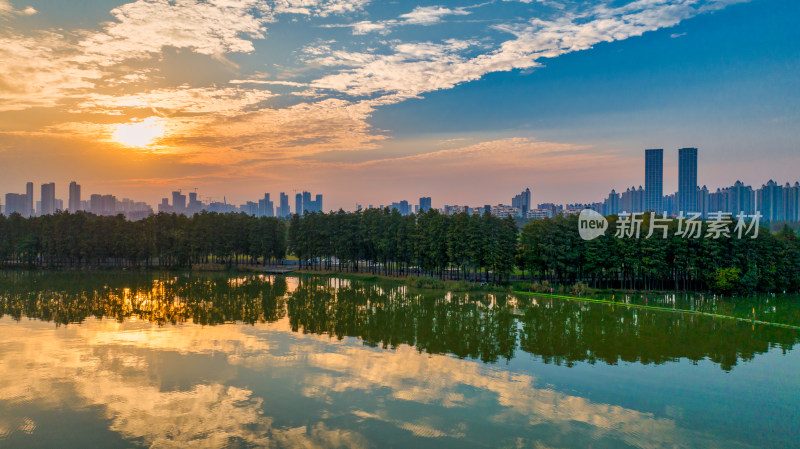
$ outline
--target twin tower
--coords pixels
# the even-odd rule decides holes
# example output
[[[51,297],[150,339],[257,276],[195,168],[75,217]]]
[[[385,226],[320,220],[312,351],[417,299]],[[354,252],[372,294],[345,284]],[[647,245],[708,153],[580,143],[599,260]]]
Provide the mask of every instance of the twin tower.
[[[691,212],[698,210],[696,191],[698,186],[697,181],[697,164],[698,148],[680,148],[679,153],[679,173],[677,198],[677,210]],[[663,149],[645,149],[645,187],[644,210],[660,212],[664,210],[663,205]]]

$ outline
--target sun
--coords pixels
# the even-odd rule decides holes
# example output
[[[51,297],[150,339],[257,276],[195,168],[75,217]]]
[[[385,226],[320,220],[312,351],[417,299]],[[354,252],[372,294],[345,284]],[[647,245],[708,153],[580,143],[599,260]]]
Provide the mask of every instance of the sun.
[[[160,119],[156,117],[151,117],[141,120],[136,120],[129,123],[118,125],[116,130],[113,135],[113,140],[124,145],[134,147],[146,147],[150,145],[157,139],[164,135],[164,125]]]

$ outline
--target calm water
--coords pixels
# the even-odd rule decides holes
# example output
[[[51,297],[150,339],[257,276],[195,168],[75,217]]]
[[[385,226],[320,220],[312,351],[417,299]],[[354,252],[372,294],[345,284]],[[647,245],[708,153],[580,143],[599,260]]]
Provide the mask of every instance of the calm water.
[[[247,275],[242,277],[113,273],[98,274],[0,273],[0,447],[503,447],[796,447],[800,438],[800,356],[794,348],[800,338],[797,331],[705,317],[604,306],[542,298],[413,291],[397,285],[348,280]],[[800,306],[780,303],[781,311]]]

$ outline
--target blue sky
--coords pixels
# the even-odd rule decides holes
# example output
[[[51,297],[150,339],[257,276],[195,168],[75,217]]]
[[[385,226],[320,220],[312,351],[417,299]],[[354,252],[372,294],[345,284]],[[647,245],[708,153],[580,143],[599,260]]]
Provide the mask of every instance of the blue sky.
[[[758,185],[772,178],[780,182],[797,181],[799,127],[800,4],[787,0],[714,0],[415,2],[375,2],[368,0],[183,0],[91,1],[0,0],[0,63],[10,71],[0,75],[0,165],[11,168],[0,181],[0,192],[19,191],[25,180],[63,184],[77,178],[88,190],[155,201],[172,189],[197,187],[209,197],[226,195],[239,202],[270,192],[310,189],[327,194],[327,207],[352,208],[355,202],[379,204],[431,194],[438,205],[506,202],[523,187],[533,187],[535,202],[599,201],[610,189],[643,184],[643,148],[665,147],[665,190],[676,188],[677,147],[700,147],[700,182],[714,188],[739,180]]]

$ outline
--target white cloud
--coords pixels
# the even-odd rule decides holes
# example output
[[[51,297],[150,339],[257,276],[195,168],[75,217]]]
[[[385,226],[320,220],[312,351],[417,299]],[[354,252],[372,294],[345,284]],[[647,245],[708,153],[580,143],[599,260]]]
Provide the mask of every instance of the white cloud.
[[[467,15],[471,13],[463,8],[452,9],[440,6],[418,6],[412,11],[400,16],[406,23],[418,25],[432,25],[441,21],[443,17],[450,15]]]
[[[487,73],[540,66],[539,59],[555,57],[566,53],[588,49],[599,43],[627,39],[650,31],[672,26],[700,12],[697,0],[682,0],[675,2],[660,0],[639,0],[619,7],[611,7],[606,4],[597,5],[582,13],[569,12],[550,20],[534,18],[526,22],[496,25],[492,28],[515,35],[515,39],[507,40],[488,52],[472,57],[462,54],[475,45],[457,45],[468,41],[446,41],[441,44],[427,43],[403,43],[393,45],[394,53],[383,55],[352,53],[337,51],[328,56],[314,59],[317,63],[331,66],[338,62],[345,66],[361,59],[362,65],[322,77],[311,84],[317,88],[341,92],[355,96],[395,94],[401,97],[415,97],[423,93],[452,87],[460,83],[478,79]],[[410,55],[409,49],[414,49],[419,56]]]
[[[110,11],[115,21],[106,24],[102,32],[92,34],[78,44],[84,49],[85,60],[105,65],[112,65],[131,58],[147,58],[159,53],[166,47],[185,48],[200,54],[221,57],[225,54],[235,52],[248,53],[254,50],[251,39],[264,38],[265,24],[272,19],[263,10],[264,16],[256,13],[265,7],[260,0],[244,0],[240,1],[220,0],[205,2],[194,0],[180,0],[172,2],[165,0],[137,0]]]
[[[372,0],[276,0],[274,3],[274,10],[275,14],[296,14],[312,16],[326,17],[332,15],[338,15],[357,12],[363,9]]]

